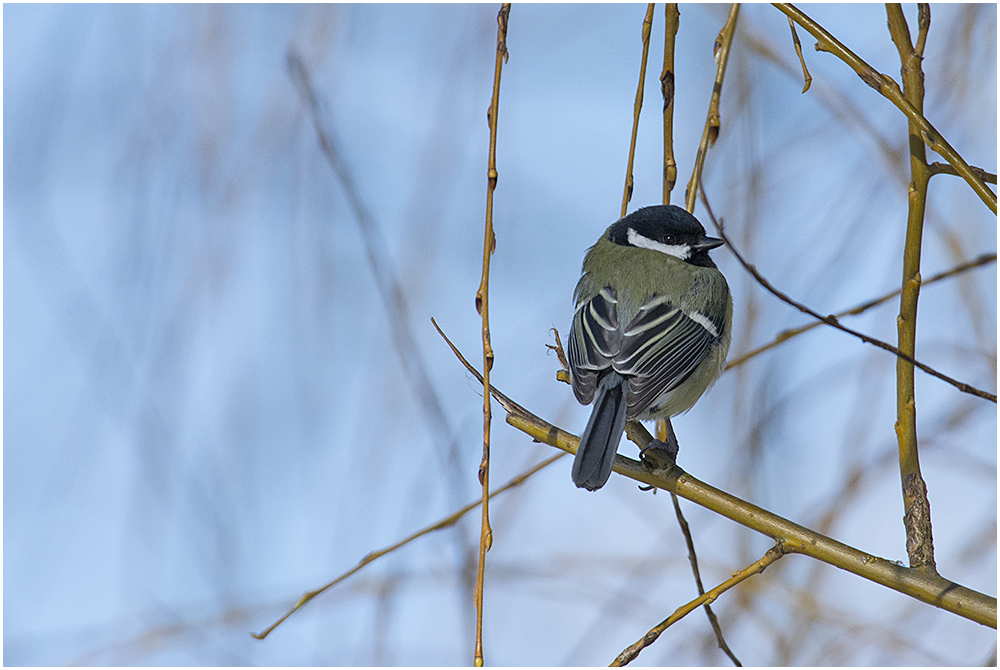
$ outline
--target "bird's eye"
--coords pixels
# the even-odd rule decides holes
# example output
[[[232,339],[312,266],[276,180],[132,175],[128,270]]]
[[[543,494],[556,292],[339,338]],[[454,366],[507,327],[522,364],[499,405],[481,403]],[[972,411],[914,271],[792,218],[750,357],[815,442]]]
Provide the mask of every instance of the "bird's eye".
[[[664,239],[664,243],[669,244],[674,244],[674,236],[672,235],[666,235]]]

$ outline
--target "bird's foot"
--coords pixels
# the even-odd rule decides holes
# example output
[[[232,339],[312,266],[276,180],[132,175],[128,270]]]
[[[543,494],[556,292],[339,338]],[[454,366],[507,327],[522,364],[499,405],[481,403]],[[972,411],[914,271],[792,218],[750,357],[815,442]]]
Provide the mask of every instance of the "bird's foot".
[[[675,465],[679,447],[675,438],[666,442],[654,439],[644,448],[640,452],[640,460],[655,470],[666,469],[671,466]],[[669,437],[673,437],[672,430]]]

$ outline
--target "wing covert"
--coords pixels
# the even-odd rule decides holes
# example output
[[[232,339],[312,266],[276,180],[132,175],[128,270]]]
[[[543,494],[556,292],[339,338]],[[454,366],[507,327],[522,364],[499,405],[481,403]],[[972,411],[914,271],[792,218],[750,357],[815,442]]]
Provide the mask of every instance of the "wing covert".
[[[705,358],[712,343],[718,339],[720,330],[713,321],[696,314],[694,318],[670,303],[659,298],[654,298],[644,306],[623,331],[620,351],[614,362],[614,368],[629,380],[626,398],[628,417],[639,416],[662,394],[679,386]]]

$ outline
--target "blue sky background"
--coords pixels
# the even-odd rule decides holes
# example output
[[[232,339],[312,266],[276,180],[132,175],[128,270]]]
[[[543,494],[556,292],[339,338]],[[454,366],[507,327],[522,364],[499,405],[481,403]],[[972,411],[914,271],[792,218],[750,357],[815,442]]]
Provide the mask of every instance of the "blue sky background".
[[[262,642],[251,639],[299,598],[380,549],[478,498],[482,395],[429,323],[432,316],[473,362],[481,359],[475,297],[480,275],[497,5],[4,5],[4,664],[9,665],[451,665],[471,663],[478,513],[380,560],[309,604]],[[589,413],[556,378],[549,329],[567,329],[582,255],[619,213],[640,54],[644,5],[514,5],[501,93],[490,308],[497,387],[545,419],[579,434]],[[805,95],[785,16],[768,5],[743,6],[722,96],[722,131],[705,164],[705,191],[738,247],[776,286],[822,313],[836,312],[898,288],[906,217],[906,123],[902,114],[799,30],[814,84]],[[675,420],[682,467],[705,481],[872,554],[906,561],[895,438],[895,360],[884,352],[822,327],[727,372],[690,413]],[[485,649],[489,665],[603,665],[696,593],[669,496],[647,494],[617,475],[597,494],[575,489],[564,457],[491,505],[495,541],[487,563]],[[745,665],[971,665],[996,661],[996,632],[800,556],[789,556],[715,603],[728,643]],[[949,580],[996,595],[996,407],[918,372],[916,390],[922,467],[930,494],[938,568]],[[996,5],[934,5],[925,59],[927,117],[969,162],[996,174]],[[921,291],[917,358],[963,381],[996,392],[996,265],[991,264]],[[675,146],[680,176],[672,201],[682,203],[714,80],[713,42],[725,19],[726,5],[683,5],[676,50]],[[997,248],[996,219],[961,179],[933,177],[921,260],[925,278]],[[737,300],[732,359],[807,320],[759,288],[724,247],[713,253]],[[804,10],[875,67],[898,80],[899,62],[881,5],[807,5]],[[707,587],[764,554],[770,540],[685,502]],[[656,9],[631,209],[660,201],[662,6]],[[345,190],[318,148],[315,128],[286,65],[290,51],[302,59],[371,225],[362,233]],[[703,614],[697,611],[669,630],[635,664],[726,664]],[[507,426],[495,405],[491,481],[499,485],[555,452]],[[848,320],[858,330],[895,343],[896,300]],[[415,348],[401,355],[393,328],[407,330]],[[385,301],[378,287],[399,285],[402,299]]]

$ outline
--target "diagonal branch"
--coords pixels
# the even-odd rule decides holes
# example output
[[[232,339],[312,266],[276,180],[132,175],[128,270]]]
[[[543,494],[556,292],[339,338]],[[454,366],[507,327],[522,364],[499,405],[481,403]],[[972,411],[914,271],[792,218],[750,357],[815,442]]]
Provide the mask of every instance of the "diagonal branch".
[[[821,26],[792,4],[788,3],[774,3],[775,7],[784,13],[804,28],[817,39],[816,50],[829,52],[842,60],[852,68],[864,82],[896,105],[918,129],[920,138],[927,146],[940,155],[963,177],[973,190],[993,212],[997,214],[997,197],[973,171],[968,164],[904,95],[898,84],[890,77],[879,72],[851,51]]]
[[[803,554],[914,598],[994,629],[997,625],[997,599],[950,581],[938,575],[906,567],[895,562],[874,556],[844,544],[733,496],[696,479],[671,461],[655,462],[650,457],[641,462],[617,454],[612,471],[641,483],[673,493],[780,542],[785,552]],[[547,422],[514,402],[491,385],[490,394],[508,411],[506,422],[534,439],[574,454],[579,446],[579,438]],[[654,439],[639,422],[631,421],[626,424],[626,435],[642,449]],[[482,382],[482,376],[461,354],[455,346],[447,342],[468,372]]]
[[[864,342],[883,349],[916,366],[925,372],[954,386],[959,390],[997,403],[997,396],[966,383],[954,379],[940,372],[904,353],[894,346],[865,334],[842,325],[833,314],[824,316],[790,297],[776,288],[751,264],[747,262],[725,234],[723,222],[716,219],[702,191],[703,201],[710,217],[720,236],[740,263],[754,278],[761,286],[784,302],[822,322],[857,338]]]
[[[648,632],[638,641],[624,650],[612,663],[611,667],[620,667],[626,665],[637,657],[642,649],[651,645],[664,630],[678,621],[695,609],[702,605],[706,607],[713,602],[723,593],[754,575],[760,574],[770,565],[782,557],[785,553],[780,542],[768,550],[763,557],[744,569],[733,573],[732,577],[707,592],[703,592],[699,597],[680,607],[669,617]]]
[[[727,370],[743,364],[754,357],[783,343],[799,335],[822,325],[822,321],[813,321],[802,326],[782,331],[771,341],[752,350],[735,359],[728,361]],[[995,252],[983,254],[976,258],[962,263],[946,271],[934,275],[921,281],[921,286],[926,287],[944,279],[997,261],[997,256]],[[884,303],[900,295],[902,289],[897,289],[886,294],[837,313],[832,316],[836,319],[858,315],[874,307]]]
[[[430,379],[424,359],[413,336],[407,300],[402,283],[385,252],[384,237],[374,217],[366,206],[346,164],[337,147],[334,136],[325,123],[319,100],[306,65],[296,52],[290,51],[287,56],[287,64],[292,80],[308,110],[316,133],[320,150],[342,185],[359,228],[378,291],[388,313],[393,341],[404,370],[431,426],[431,433],[443,436],[444,445],[439,445],[443,463],[459,464],[458,443],[439,396]],[[454,476],[451,483],[451,494],[455,504],[460,500],[461,480]],[[448,468],[448,472],[458,473],[457,468]]]
[[[687,545],[689,560],[695,580],[699,596],[705,596],[705,591],[702,581],[695,547],[688,523],[682,512],[677,495],[672,493],[671,498],[677,519],[680,526]],[[731,659],[735,666],[742,668],[742,664],[729,647],[725,639],[718,619],[710,605],[714,598],[704,601],[703,606],[716,637],[718,645],[723,652]],[[657,428],[666,424],[658,421]]]
[[[347,579],[374,561],[399,549],[424,535],[453,526],[466,514],[483,504],[480,499],[466,505],[457,511],[389,546],[369,553],[360,560],[355,566],[321,587],[307,592],[283,615],[270,626],[259,633],[250,633],[254,638],[262,640],[306,604],[321,594]],[[542,461],[514,478],[499,488],[492,491],[489,495],[490,499],[523,483],[526,479],[567,454],[563,452]]]

